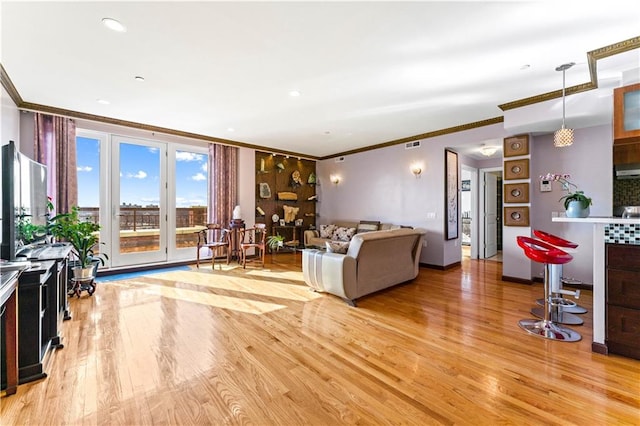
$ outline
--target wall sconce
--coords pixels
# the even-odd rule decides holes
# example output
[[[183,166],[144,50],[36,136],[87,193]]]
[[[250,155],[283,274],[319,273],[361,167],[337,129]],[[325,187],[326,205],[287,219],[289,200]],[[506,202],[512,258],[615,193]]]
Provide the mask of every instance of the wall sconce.
[[[416,178],[420,178],[422,171],[422,167],[420,166],[421,165],[416,163],[411,166],[411,171],[414,175]]]
[[[330,175],[330,180],[334,185],[338,185],[340,181],[340,177],[337,175]]]

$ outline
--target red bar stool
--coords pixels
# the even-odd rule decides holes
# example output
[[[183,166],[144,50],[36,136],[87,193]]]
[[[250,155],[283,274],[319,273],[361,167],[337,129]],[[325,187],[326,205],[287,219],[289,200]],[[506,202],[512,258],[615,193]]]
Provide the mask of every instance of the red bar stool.
[[[543,338],[568,342],[573,342],[581,340],[581,335],[569,328],[563,327],[552,320],[552,311],[557,308],[551,295],[551,265],[563,264],[567,263],[573,259],[571,255],[560,249],[546,242],[525,236],[517,236],[517,244],[523,249],[526,256],[533,261],[545,264],[544,287],[544,315],[543,319],[524,319],[519,321],[519,326],[529,333]]]
[[[557,322],[569,325],[580,325],[584,323],[582,319],[572,314],[583,314],[587,312],[585,308],[576,304],[576,302],[566,299],[561,295],[569,295],[578,299],[580,295],[580,290],[572,291],[563,289],[562,284],[562,265],[552,265],[551,270],[551,291],[557,299],[559,305],[558,316]],[[578,244],[540,230],[534,230],[533,234],[540,239],[553,245],[571,254],[578,246]],[[531,312],[537,316],[542,317],[542,308],[536,308]],[[544,299],[538,299],[536,302],[540,305],[544,305]]]

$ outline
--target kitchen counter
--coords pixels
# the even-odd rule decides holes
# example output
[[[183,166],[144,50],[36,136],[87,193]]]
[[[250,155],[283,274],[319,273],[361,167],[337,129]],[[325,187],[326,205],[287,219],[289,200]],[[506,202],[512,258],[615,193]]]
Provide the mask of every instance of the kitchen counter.
[[[575,218],[561,217],[553,217],[551,222],[580,223],[592,226],[593,230],[593,334],[592,351],[599,353],[608,353],[606,342],[606,295],[605,244],[609,243],[618,244],[629,244],[640,245],[640,218],[600,217]]]
[[[632,218],[610,217],[604,217],[593,216],[595,217],[580,218],[558,217],[553,217],[551,222],[561,222],[584,223],[589,223],[612,224],[636,224],[640,225],[640,218]]]

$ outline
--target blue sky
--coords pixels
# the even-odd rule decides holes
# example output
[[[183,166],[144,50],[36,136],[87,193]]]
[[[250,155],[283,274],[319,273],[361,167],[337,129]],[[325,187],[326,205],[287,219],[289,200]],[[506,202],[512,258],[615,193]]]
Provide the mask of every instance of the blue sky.
[[[120,145],[120,199],[122,203],[141,205],[158,205],[160,193],[160,174],[159,161],[160,149],[126,143]],[[207,155],[184,151],[177,151],[176,156],[176,207],[207,206]],[[99,151],[99,140],[77,136],[77,159],[79,207],[99,207],[99,176],[100,172]]]

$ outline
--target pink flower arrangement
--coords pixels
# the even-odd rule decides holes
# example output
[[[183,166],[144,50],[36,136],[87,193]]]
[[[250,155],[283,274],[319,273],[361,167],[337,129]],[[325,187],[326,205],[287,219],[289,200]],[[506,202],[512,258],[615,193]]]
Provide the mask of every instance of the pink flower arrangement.
[[[580,202],[582,208],[588,208],[592,203],[592,199],[586,196],[583,191],[578,191],[577,186],[569,181],[571,176],[568,174],[549,173],[540,176],[540,180],[551,181],[556,181],[561,183],[563,190],[567,191],[567,195],[561,197],[559,201],[563,202],[565,209],[568,209],[570,202],[575,201]],[[573,193],[571,187],[576,188]]]

